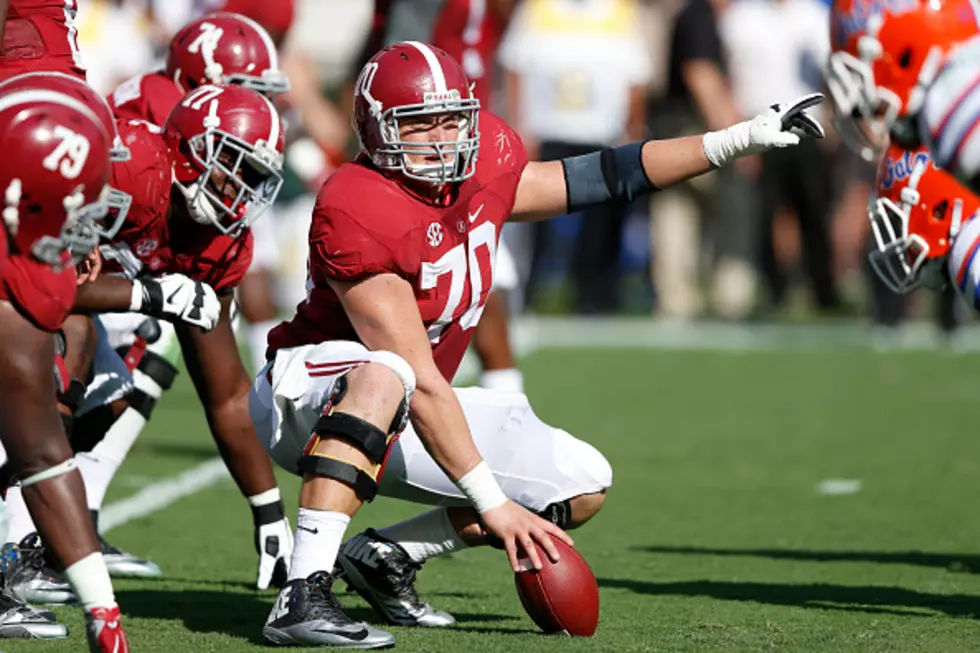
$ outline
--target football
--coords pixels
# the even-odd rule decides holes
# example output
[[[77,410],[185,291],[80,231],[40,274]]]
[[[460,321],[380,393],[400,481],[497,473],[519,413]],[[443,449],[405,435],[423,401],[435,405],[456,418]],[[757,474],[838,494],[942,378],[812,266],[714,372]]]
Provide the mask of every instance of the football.
[[[544,567],[539,571],[534,570],[528,558],[521,559],[526,570],[515,573],[515,582],[518,594],[525,610],[539,628],[546,633],[564,632],[573,636],[589,637],[595,634],[599,617],[599,598],[597,582],[587,562],[576,550],[557,539],[553,538],[561,559],[557,564],[552,562],[541,547],[536,545]]]

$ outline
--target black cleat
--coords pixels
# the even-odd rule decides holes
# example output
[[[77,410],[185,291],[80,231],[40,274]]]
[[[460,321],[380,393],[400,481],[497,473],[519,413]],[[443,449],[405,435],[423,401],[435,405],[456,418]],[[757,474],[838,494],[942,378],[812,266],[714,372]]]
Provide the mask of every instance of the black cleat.
[[[440,627],[455,625],[455,619],[448,613],[434,609],[427,603],[422,603],[414,586],[417,572],[422,566],[412,561],[401,546],[378,535],[374,529],[368,529],[345,542],[339,551],[338,562],[349,588],[356,590],[389,624],[405,626]]]

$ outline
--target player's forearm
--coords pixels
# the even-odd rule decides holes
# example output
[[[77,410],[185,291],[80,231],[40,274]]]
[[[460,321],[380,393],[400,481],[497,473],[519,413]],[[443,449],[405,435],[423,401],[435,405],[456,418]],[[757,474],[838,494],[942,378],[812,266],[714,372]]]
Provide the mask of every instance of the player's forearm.
[[[248,387],[244,392],[222,403],[205,406],[206,416],[214,439],[222,457],[241,493],[246,497],[257,496],[277,486],[267,454],[259,441],[249,416],[248,399]]]
[[[713,167],[705,153],[702,135],[674,139],[649,141],[644,144],[641,153],[642,168],[647,178],[654,188],[665,188],[709,172]]]
[[[430,455],[451,480],[457,481],[480,463],[482,459],[474,443],[461,406],[450,385],[440,378],[432,383],[422,382],[418,385],[411,402],[411,410],[412,422],[421,441]]]
[[[133,287],[133,282],[122,277],[107,275],[100,275],[96,281],[77,287],[76,297],[72,312],[81,313],[124,312],[129,311],[132,303]]]

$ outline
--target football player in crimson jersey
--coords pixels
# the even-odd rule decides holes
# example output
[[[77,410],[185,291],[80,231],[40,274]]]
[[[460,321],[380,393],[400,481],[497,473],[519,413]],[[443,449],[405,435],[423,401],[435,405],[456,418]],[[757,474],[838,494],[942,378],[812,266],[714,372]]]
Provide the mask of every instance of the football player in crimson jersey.
[[[835,111],[835,124],[844,142],[868,162],[877,160],[888,148],[890,141],[906,147],[917,147],[920,143],[913,119],[921,108],[925,90],[936,76],[948,51],[954,46],[980,33],[979,21],[968,0],[909,0],[902,2],[876,2],[868,0],[834,0],[831,11],[830,36],[832,51],[824,74]]]
[[[277,49],[268,33],[255,21],[237,14],[221,12],[205,16],[186,25],[171,39],[165,69],[134,77],[121,84],[110,96],[109,101],[118,117],[144,120],[161,126],[173,108],[186,93],[205,84],[231,84],[245,86],[271,97],[289,91],[288,81],[279,68]]]
[[[60,327],[73,302],[76,282],[71,251],[87,252],[98,242],[92,222],[106,212],[105,198],[109,174],[111,139],[94,113],[78,100],[54,91],[8,91],[0,95],[0,145],[7,154],[0,166],[0,185],[3,189],[2,221],[9,240],[9,253],[0,295],[0,396],[0,440],[45,542],[62,566],[86,612],[91,651],[128,651],[127,639],[119,624],[119,610],[83,498],[84,489],[54,401],[54,341],[51,334]],[[44,612],[35,613],[25,606],[11,606],[12,594],[2,594],[6,619],[0,618],[0,635],[62,637],[68,633]]]
[[[377,649],[394,644],[392,635],[348,618],[331,594],[335,561],[348,580],[387,620],[407,625],[444,626],[453,618],[420,602],[412,583],[416,570],[428,557],[496,540],[505,547],[512,568],[519,569],[519,549],[540,569],[536,541],[553,561],[558,558],[551,535],[572,543],[563,530],[586,523],[600,508],[612,479],[610,465],[594,447],[538,420],[522,394],[450,387],[492,284],[494,254],[504,221],[544,219],[603,202],[622,201],[701,175],[736,158],[822,136],[824,130],[804,110],[822,100],[819,94],[774,107],[756,118],[704,136],[632,144],[561,161],[528,163],[518,135],[496,116],[480,110],[460,65],[443,51],[415,41],[384,48],[365,65],[355,84],[354,123],[363,150],[357,161],[341,166],[320,191],[311,226],[308,295],[294,318],[270,333],[269,363],[256,375],[249,407],[259,435],[278,464],[303,478],[295,544],[287,582],[264,627],[264,637],[274,644]],[[442,507],[378,532],[369,530],[340,545],[351,515],[378,493]]]
[[[273,104],[259,93],[239,86],[205,86],[192,91],[174,108],[162,130],[142,121],[119,121],[122,138],[133,155],[129,161],[114,164],[111,184],[133,196],[126,222],[114,237],[115,257],[106,263],[106,270],[126,274],[105,276],[79,290],[76,309],[99,312],[139,311],[174,322],[181,349],[221,453],[252,509],[260,555],[257,586],[263,589],[272,582],[283,583],[291,545],[291,532],[267,454],[256,438],[246,410],[250,380],[240,359],[229,316],[233,291],[250,265],[253,243],[249,226],[274,200],[282,183],[283,125]],[[172,381],[177,369],[162,356],[126,343],[125,355],[137,389],[110,409],[115,418],[104,441],[79,457],[93,509],[98,509],[107,487],[163,391]],[[103,315],[110,343],[117,347],[136,327],[129,318]],[[76,431],[85,431],[106,420],[106,410],[77,422]],[[218,322],[203,322],[213,301]],[[99,433],[88,432],[79,437],[97,441]]]
[[[76,76],[84,80],[85,72],[78,49],[77,34],[74,24],[77,8],[77,0],[6,0],[0,3],[0,33],[3,37],[0,53],[0,80],[26,72],[40,70],[57,71]]]

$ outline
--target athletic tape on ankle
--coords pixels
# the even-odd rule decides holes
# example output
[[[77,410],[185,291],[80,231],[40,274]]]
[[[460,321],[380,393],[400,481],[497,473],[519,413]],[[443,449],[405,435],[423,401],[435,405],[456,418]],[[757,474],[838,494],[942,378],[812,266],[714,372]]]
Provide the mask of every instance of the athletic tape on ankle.
[[[38,483],[73,471],[76,467],[76,461],[74,457],[59,464],[21,480],[21,487],[25,488]]]

